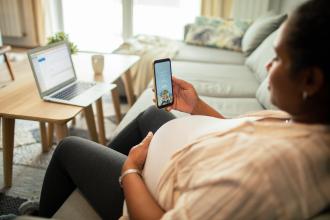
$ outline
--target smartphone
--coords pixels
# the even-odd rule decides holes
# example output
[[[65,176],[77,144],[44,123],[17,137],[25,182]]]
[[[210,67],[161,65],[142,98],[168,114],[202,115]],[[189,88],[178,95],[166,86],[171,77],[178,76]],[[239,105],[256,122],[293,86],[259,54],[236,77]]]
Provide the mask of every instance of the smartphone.
[[[155,60],[153,64],[154,68],[154,82],[155,88],[156,104],[158,108],[163,108],[172,105],[174,101],[173,92],[172,77],[171,62],[172,61],[168,58],[165,59]]]

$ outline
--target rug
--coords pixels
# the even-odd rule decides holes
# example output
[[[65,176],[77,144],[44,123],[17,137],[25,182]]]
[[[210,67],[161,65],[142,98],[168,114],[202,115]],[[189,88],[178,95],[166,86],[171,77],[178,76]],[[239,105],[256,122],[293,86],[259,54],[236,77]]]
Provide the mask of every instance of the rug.
[[[8,196],[2,193],[0,193],[0,215],[13,214],[17,215],[19,214],[18,211],[19,206],[24,202],[28,200],[22,198],[16,197]]]
[[[40,134],[39,123],[37,122],[21,120],[16,120],[15,126],[15,130],[14,153],[13,164],[18,165],[27,166],[37,168],[46,169],[52,156],[53,152],[56,147],[57,143],[55,138],[53,138],[54,142],[49,152],[45,153],[42,150],[40,139]],[[69,136],[77,136],[82,138],[89,139],[89,135],[84,118],[77,117],[76,124],[77,125],[73,126],[69,122]],[[116,128],[115,120],[115,116],[106,116],[105,119],[105,125],[107,140],[108,141],[110,140],[112,131]],[[2,137],[0,134],[0,144],[2,141]],[[2,151],[2,143],[0,149]]]

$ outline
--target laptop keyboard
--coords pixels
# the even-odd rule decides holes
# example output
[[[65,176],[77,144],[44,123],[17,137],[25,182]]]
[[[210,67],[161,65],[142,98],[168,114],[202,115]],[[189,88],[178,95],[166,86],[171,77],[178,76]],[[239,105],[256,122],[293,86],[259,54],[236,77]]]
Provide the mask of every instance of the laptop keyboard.
[[[75,97],[79,95],[83,92],[92,87],[96,84],[94,83],[78,82],[74,84],[58,93],[50,97],[64,100],[70,100]]]

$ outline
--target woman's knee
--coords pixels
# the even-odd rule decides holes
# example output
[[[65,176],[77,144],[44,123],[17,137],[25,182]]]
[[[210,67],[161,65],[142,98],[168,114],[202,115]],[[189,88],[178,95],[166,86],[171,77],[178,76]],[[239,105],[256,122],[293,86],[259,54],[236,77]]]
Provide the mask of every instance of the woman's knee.
[[[170,120],[175,118],[175,116],[173,114],[162,109],[160,109],[155,106],[149,106],[141,115],[141,119],[144,120],[151,120],[157,118],[163,118],[165,120]]]
[[[138,119],[138,124],[142,137],[143,137],[150,131],[154,133],[164,124],[169,121],[175,118],[175,116],[171,113],[161,109],[156,108],[155,106],[151,106],[140,115]]]
[[[87,145],[91,145],[92,142],[82,138],[74,136],[70,136],[61,140],[55,150],[54,153],[53,157],[57,157],[62,158],[65,154],[65,157],[67,157],[71,154],[73,153],[77,153],[77,149],[82,148]],[[89,143],[86,143],[87,142]]]

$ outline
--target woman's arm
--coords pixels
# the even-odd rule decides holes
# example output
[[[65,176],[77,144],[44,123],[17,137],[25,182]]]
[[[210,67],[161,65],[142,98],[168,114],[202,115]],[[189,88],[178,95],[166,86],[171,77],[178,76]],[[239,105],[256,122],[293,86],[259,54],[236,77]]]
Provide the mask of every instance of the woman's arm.
[[[122,184],[129,214],[131,219],[135,220],[136,219],[148,220],[149,219],[160,219],[164,213],[165,213],[154,199],[147,188],[141,176],[137,173],[133,173],[125,176],[122,180]],[[153,136],[150,131],[146,138],[138,145],[132,148],[129,154],[127,159],[124,164],[122,170],[122,174],[129,169],[135,169],[142,170],[144,165],[148,150],[149,145],[151,140]]]
[[[217,111],[202,100],[198,97],[198,100],[192,112],[190,113],[193,115],[204,115],[213,117],[220,118],[224,119],[225,117]]]
[[[154,199],[147,188],[142,178],[138,174],[129,175],[125,176],[122,184],[124,191],[125,198],[130,218],[134,220],[139,219],[143,220],[154,219],[160,219],[165,212],[161,208]]]
[[[173,109],[195,115],[203,115],[215,117],[220,118],[224,118],[224,116],[222,115],[213,108],[200,99],[193,85],[183,80],[179,79],[175,77],[172,77],[173,87],[174,98],[174,102],[173,105],[165,109],[169,111]]]

